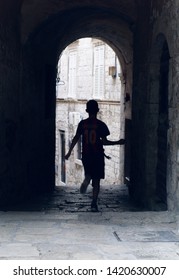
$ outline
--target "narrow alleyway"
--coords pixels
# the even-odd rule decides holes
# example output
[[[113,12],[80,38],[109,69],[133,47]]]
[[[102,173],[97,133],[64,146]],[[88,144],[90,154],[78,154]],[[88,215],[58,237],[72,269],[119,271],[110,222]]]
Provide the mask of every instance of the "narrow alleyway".
[[[177,218],[169,211],[154,212],[140,211],[129,203],[126,186],[106,186],[101,189],[99,204],[99,213],[94,213],[90,212],[91,192],[90,186],[86,195],[80,195],[78,187],[58,187],[51,196],[47,195],[39,197],[32,201],[15,207],[0,211],[0,259],[33,259],[37,260],[41,259],[74,260],[85,259],[83,260],[94,259],[104,260],[121,259],[127,260],[144,259],[179,259],[179,232]]]

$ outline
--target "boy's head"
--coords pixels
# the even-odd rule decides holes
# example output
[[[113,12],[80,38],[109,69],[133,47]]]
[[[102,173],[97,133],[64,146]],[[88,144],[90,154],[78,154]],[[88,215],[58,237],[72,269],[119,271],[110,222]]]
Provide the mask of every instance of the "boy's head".
[[[98,104],[96,100],[89,100],[86,105],[86,112],[90,113],[91,114],[96,114],[100,111],[99,110]]]

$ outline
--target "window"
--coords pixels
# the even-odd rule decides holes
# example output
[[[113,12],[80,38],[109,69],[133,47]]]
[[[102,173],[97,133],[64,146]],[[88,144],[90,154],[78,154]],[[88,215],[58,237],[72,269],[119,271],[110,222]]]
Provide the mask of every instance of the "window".
[[[76,51],[74,51],[69,53],[69,84],[68,93],[68,97],[75,98],[76,96],[76,74],[77,60],[77,56]]]
[[[95,47],[94,48],[94,98],[97,98],[102,99],[104,95],[104,45],[100,45]]]

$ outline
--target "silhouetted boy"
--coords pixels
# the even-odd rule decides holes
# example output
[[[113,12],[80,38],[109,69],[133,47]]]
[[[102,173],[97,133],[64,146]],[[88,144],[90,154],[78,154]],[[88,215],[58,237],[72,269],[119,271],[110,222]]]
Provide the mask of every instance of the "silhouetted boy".
[[[68,152],[65,157],[67,159],[69,158],[74,147],[82,135],[82,161],[84,168],[85,178],[80,188],[80,193],[85,193],[90,182],[92,179],[93,193],[93,199],[91,205],[91,209],[94,213],[98,211],[97,201],[100,188],[100,179],[104,179],[105,175],[104,168],[105,165],[104,160],[104,152],[103,145],[121,145],[125,144],[125,140],[121,139],[117,141],[111,141],[106,138],[110,133],[108,128],[106,124],[97,118],[97,114],[99,110],[97,101],[93,100],[89,100],[86,105],[86,112],[90,115],[87,119],[82,120],[78,125],[77,129],[76,134],[73,139],[70,147]]]

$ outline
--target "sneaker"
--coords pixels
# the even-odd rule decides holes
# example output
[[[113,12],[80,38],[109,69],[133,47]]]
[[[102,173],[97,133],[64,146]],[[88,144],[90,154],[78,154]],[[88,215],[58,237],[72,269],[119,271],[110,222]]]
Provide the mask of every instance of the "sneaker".
[[[82,183],[80,187],[80,193],[82,194],[86,193],[86,192],[88,185],[89,184]]]
[[[91,206],[91,211],[94,212],[98,212],[98,207],[96,202],[92,201]]]

